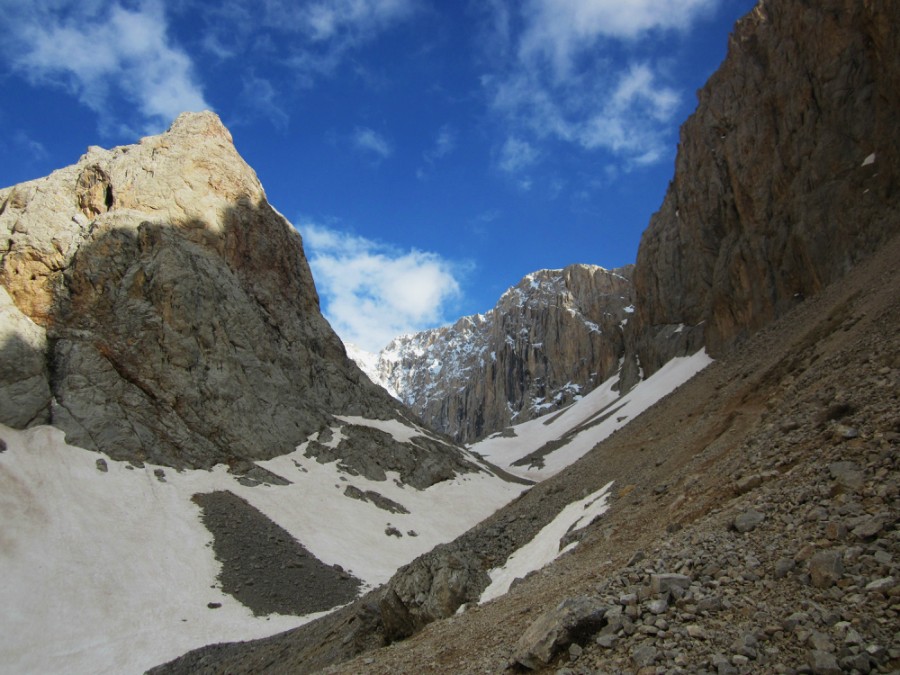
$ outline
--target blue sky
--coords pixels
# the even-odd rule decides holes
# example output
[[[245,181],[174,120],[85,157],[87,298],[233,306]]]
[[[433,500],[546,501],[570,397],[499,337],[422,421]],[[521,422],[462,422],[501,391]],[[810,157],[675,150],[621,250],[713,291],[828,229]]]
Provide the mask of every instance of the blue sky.
[[[581,262],[613,267],[633,262],[641,234],[671,179],[679,126],[695,107],[695,92],[722,61],[734,21],[752,8],[753,0],[222,0],[214,3],[195,0],[0,0],[0,23],[5,37],[0,49],[0,185],[8,186],[75,162],[89,145],[116,146],[165,129],[182,110],[214,109],[232,131],[238,149],[258,173],[271,203],[301,230],[327,317],[344,339],[375,351],[399,333],[426,328],[491,308],[501,293],[529,272]]]

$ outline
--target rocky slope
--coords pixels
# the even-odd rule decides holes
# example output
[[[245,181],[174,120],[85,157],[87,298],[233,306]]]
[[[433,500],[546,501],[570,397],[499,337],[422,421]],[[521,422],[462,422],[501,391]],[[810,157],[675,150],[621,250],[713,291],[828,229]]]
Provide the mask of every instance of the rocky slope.
[[[900,332],[900,237],[874,258],[734,349],[565,471],[541,483],[453,543],[438,548],[402,570],[384,588],[320,621],[266,640],[209,647],[153,671],[157,673],[275,672],[384,673],[556,672],[568,675],[596,673],[782,673],[895,672],[900,665],[897,630],[900,567],[900,528],[895,505],[900,497],[900,366],[897,337]],[[609,510],[577,535],[577,549],[514,585],[507,595],[482,605],[473,604],[488,581],[485,571],[531,540],[562,508],[601,488],[614,480]],[[434,586],[448,603],[441,619],[423,627],[425,608],[415,604],[415,593]],[[452,607],[469,600],[463,613]],[[356,659],[328,667],[360,652]]]
[[[298,233],[268,202],[255,174],[236,152],[229,133],[213,113],[182,114],[167,133],[111,150],[93,147],[75,164],[44,178],[0,191],[0,310],[3,316],[0,422],[16,427],[48,422],[65,431],[69,442],[116,458],[181,467],[208,467],[225,461],[234,464],[282,455],[333,424],[336,415],[402,420],[409,413],[361,374],[320,312],[318,298]],[[387,469],[423,453],[434,456],[417,477],[420,487],[473,468],[446,446],[422,448],[398,446],[390,437],[373,439],[372,430],[361,427],[348,434],[340,452],[349,466],[380,463]]]
[[[603,673],[894,673],[900,666],[898,623],[900,588],[900,523],[896,507],[900,494],[900,363],[897,337],[900,333],[900,237],[814,299],[805,302],[734,349],[638,420],[561,474],[541,484],[479,528],[485,538],[496,529],[520,538],[519,522],[544,521],[546,512],[614,480],[610,510],[588,527],[576,549],[514,587],[507,596],[430,625],[414,637],[323,671],[330,673],[552,672],[568,675]],[[283,637],[276,664],[288,664],[301,641]],[[226,661],[230,672],[242,672],[238,659]],[[240,656],[251,664],[249,644]]]
[[[642,242],[635,274],[636,318],[628,323],[626,380],[654,372],[670,357],[708,345],[719,361],[559,475],[539,484],[468,534],[405,567],[380,591],[311,626],[261,642],[221,646],[188,655],[159,672],[240,672],[314,670],[421,630],[419,635],[331,670],[338,672],[501,672],[509,668],[585,672],[890,672],[900,667],[897,626],[898,531],[895,504],[900,494],[897,339],[900,317],[899,241],[884,244],[897,229],[897,98],[900,8],[895,2],[762,2],[736,29],[727,61],[702,92],[698,113],[684,126],[673,185]],[[610,512],[588,527],[574,553],[518,584],[509,595],[449,619],[451,607],[477,597],[489,582],[483,572],[529,541],[565,507],[611,481],[617,486]],[[449,605],[423,607],[416,592],[434,589]],[[847,270],[880,247],[878,256]]]
[[[630,359],[630,380],[634,381],[638,364],[651,373],[672,356],[705,344],[714,356],[735,340],[741,339],[844,274],[849,267],[875,249],[897,228],[900,176],[900,136],[895,118],[900,102],[900,9],[891,1],[828,0],[814,3],[793,0],[761,3],[735,27],[726,61],[699,92],[698,109],[682,127],[674,177],[663,203],[642,238],[634,275],[636,308],[630,340],[637,359]],[[673,338],[675,327],[687,326]]]
[[[609,271],[593,265],[573,265],[561,270],[543,270],[530,274],[502,295],[495,307],[486,313],[462,318],[453,325],[398,337],[379,354],[376,363],[367,370],[370,376],[418,414],[430,426],[463,442],[471,442],[514,424],[560,409],[591,390],[617,371],[625,350],[623,329],[633,308],[631,266]]]

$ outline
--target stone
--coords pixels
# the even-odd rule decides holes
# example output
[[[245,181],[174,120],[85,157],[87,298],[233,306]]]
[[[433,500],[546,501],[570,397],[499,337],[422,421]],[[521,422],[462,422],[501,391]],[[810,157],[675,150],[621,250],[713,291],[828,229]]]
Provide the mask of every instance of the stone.
[[[606,635],[601,635],[596,638],[595,643],[602,648],[606,649],[610,649],[614,647],[618,642],[618,637],[613,634],[604,634]]]
[[[108,472],[108,464],[104,458],[98,458],[95,463],[97,470],[105,473]]]
[[[632,650],[631,657],[635,665],[640,668],[650,666],[656,662],[658,655],[658,651],[654,646],[647,644],[643,644]]]
[[[743,477],[736,482],[735,487],[738,494],[743,494],[752,490],[762,485],[763,479],[759,474],[752,474]]]
[[[558,651],[567,647],[576,641],[586,639],[597,633],[602,628],[607,607],[594,598],[583,596],[564,600],[557,607],[542,614],[526,629],[516,644],[514,660],[525,668],[536,669],[547,665]]]
[[[666,612],[668,608],[668,602],[666,598],[662,597],[652,601],[648,605],[648,609],[651,614],[657,615],[662,614]]]
[[[889,590],[897,584],[893,576],[887,577],[876,579],[866,584],[865,589],[867,591],[871,591],[880,592]]]
[[[881,519],[874,517],[866,518],[851,531],[853,535],[860,539],[867,540],[875,538],[882,530],[884,525]]]
[[[774,570],[774,574],[777,579],[781,579],[787,576],[792,571],[795,569],[796,565],[795,561],[790,558],[779,558],[775,563]]]
[[[840,551],[828,550],[817,552],[809,559],[809,571],[811,584],[817,588],[828,588],[834,585],[843,575],[843,565],[842,556]]]
[[[811,670],[814,675],[840,675],[842,671],[835,656],[828,652],[812,649],[809,654],[809,665]]]
[[[689,637],[696,639],[705,640],[707,636],[706,632],[702,626],[695,624],[690,624],[686,626],[686,631]]]
[[[856,463],[849,461],[841,461],[829,464],[828,469],[831,476],[839,485],[852,491],[857,491],[863,486],[864,476],[862,471]]]
[[[732,523],[733,528],[740,533],[745,533],[753,530],[765,520],[765,514],[754,510],[748,510],[736,516]]]
[[[846,539],[848,533],[848,529],[845,523],[832,521],[826,524],[825,535],[828,539],[840,541]]]
[[[676,587],[683,590],[690,588],[691,580],[689,576],[681,574],[653,574],[651,577],[651,591],[656,594],[672,592]]]

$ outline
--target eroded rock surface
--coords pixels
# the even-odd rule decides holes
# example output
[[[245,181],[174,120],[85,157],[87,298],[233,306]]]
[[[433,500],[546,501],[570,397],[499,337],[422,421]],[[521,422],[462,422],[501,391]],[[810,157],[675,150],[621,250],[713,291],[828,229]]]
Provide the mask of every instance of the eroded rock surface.
[[[291,451],[314,434],[335,425],[333,415],[353,415],[375,419],[404,419],[405,411],[358,370],[319,311],[319,301],[298,233],[268,202],[256,175],[237,153],[228,131],[213,113],[182,114],[168,132],[110,150],[93,147],[75,164],[43,178],[0,191],[0,273],[4,366],[0,371],[1,421],[16,427],[47,421],[64,430],[70,443],[105,452],[114,458],[186,467],[208,467],[219,462],[264,459]],[[426,449],[435,452],[428,475],[447,477],[458,464],[457,450],[444,443]],[[388,453],[424,452],[387,438]]]
[[[642,238],[635,269],[636,317],[629,327],[637,361],[630,361],[632,379],[639,365],[650,374],[672,357],[706,345],[715,356],[839,277],[896,232],[900,206],[900,132],[895,115],[900,106],[900,11],[896,2],[836,0],[812,3],[794,1],[761,3],[734,28],[725,62],[700,91],[698,108],[682,127],[674,177],[663,203]]]
[[[562,408],[615,374],[625,350],[623,330],[633,308],[631,265],[611,271],[592,265],[572,265],[561,270],[542,270],[528,275],[502,295],[496,306],[487,313],[460,318],[454,325],[398,337],[380,353],[373,379],[394,393],[433,428],[468,443],[510,426]]]

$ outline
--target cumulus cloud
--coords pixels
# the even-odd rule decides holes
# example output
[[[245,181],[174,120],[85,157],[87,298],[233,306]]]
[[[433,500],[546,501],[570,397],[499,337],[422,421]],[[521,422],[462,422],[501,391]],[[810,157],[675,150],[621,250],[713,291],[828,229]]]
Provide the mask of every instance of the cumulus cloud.
[[[355,130],[353,136],[353,144],[357,148],[373,155],[379,160],[388,158],[393,152],[393,147],[387,138],[372,129],[363,127]]]
[[[341,338],[371,352],[377,352],[398,335],[435,326],[447,320],[446,314],[460,294],[459,275],[461,271],[458,265],[435,254],[416,250],[402,250],[358,236],[313,223],[306,223],[299,227],[316,284],[322,300],[324,314]]]
[[[671,31],[686,32],[695,21],[712,11],[721,0],[634,0],[624,4],[619,0],[528,0],[520,5],[513,22],[508,5],[495,1],[487,6],[493,8],[494,21],[481,24],[495,27],[496,53],[505,55],[494,59],[491,72],[481,79],[492,110],[506,122],[508,134],[538,152],[542,141],[563,141],[587,150],[602,150],[611,155],[625,170],[659,161],[667,157],[667,130],[684,97],[653,59],[653,39],[643,46],[636,40]],[[516,146],[508,141],[496,156],[499,169],[509,172],[524,170],[531,162],[517,160]],[[524,153],[523,159],[536,158]],[[621,54],[628,54],[623,64]]]
[[[183,111],[209,108],[194,74],[191,59],[169,39],[163,4],[154,0],[147,0],[132,10],[117,2],[96,1],[79,3],[65,1],[39,0],[17,6],[10,3],[4,3],[7,44],[3,54],[15,70],[35,83],[51,83],[65,87],[85,105],[96,112],[105,128],[124,127],[136,121],[144,132],[158,131]],[[124,97],[133,112],[123,120],[116,117],[114,96]]]

